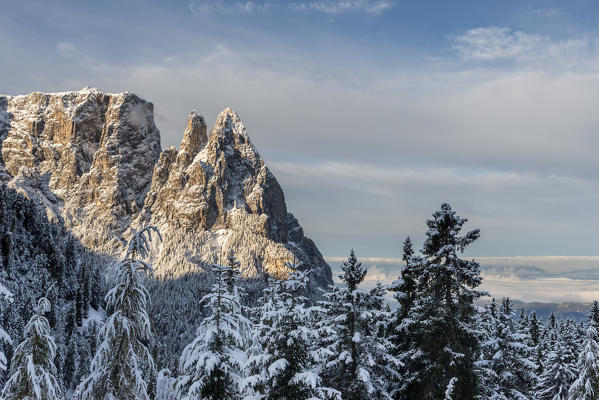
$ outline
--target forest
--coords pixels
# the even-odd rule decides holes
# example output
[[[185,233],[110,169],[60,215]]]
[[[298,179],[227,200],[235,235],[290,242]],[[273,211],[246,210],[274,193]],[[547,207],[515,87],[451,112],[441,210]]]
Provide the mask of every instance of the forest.
[[[160,232],[151,225],[132,236],[122,259],[114,265],[102,256],[88,251],[59,226],[49,223],[30,201],[4,187],[0,191],[0,214],[3,226],[0,286],[0,378],[2,400],[43,399],[161,400],[224,399],[548,399],[599,399],[599,305],[595,301],[584,324],[550,317],[542,321],[533,313],[515,310],[509,298],[481,301],[490,295],[478,289],[482,281],[478,262],[462,258],[463,251],[480,237],[480,230],[462,231],[466,220],[445,203],[427,220],[423,246],[416,252],[409,237],[403,242],[403,266],[394,284],[363,291],[360,286],[368,273],[352,250],[343,265],[338,283],[316,297],[308,294],[309,266],[287,262],[288,276],[284,281],[267,275],[250,281],[239,276],[240,266],[232,250],[223,262],[205,266],[209,273],[160,282],[152,279],[151,252],[160,242]]]

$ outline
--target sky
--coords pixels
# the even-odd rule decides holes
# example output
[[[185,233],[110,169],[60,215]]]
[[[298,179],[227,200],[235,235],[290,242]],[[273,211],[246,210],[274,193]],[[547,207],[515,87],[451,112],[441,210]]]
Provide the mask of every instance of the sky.
[[[131,91],[154,103],[156,123],[161,132],[163,147],[178,146],[190,111],[195,108],[212,124],[221,110],[231,105],[240,114],[250,137],[284,189],[289,210],[297,216],[305,231],[328,257],[344,257],[352,247],[362,257],[401,258],[401,243],[408,234],[419,247],[423,239],[426,219],[445,201],[469,220],[464,229],[481,229],[481,238],[465,253],[469,257],[503,257],[508,266],[514,259],[542,269],[559,259],[558,272],[570,277],[576,258],[598,255],[599,197],[599,112],[599,4],[593,1],[409,1],[405,0],[227,1],[220,0],[87,2],[0,1],[0,94],[77,90],[89,85],[109,92]],[[592,257],[589,268],[599,267]]]

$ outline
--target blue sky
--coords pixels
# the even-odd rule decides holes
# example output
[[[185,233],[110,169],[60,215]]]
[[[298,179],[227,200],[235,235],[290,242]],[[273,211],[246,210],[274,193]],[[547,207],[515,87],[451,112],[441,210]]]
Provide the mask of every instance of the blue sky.
[[[406,234],[421,244],[426,219],[443,202],[450,202],[459,213],[470,218],[467,228],[480,228],[483,234],[468,256],[592,256],[598,254],[599,150],[599,46],[599,5],[592,1],[462,1],[325,0],[284,2],[196,0],[176,2],[141,1],[105,2],[0,2],[0,92],[7,94],[72,90],[90,86],[111,92],[132,91],[153,102],[164,148],[179,144],[189,111],[196,109],[212,123],[221,109],[232,105],[240,114],[252,140],[284,188],[288,205],[326,256],[343,256],[353,246],[361,256],[398,258]]]

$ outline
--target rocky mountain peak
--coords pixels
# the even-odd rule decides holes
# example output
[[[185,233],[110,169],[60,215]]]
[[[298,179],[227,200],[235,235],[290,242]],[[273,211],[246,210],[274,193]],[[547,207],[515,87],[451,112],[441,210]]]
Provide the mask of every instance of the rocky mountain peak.
[[[207,126],[203,116],[199,115],[194,109],[189,115],[188,120],[187,127],[183,135],[183,138],[180,146],[179,153],[187,153],[190,162],[206,143],[208,139],[207,136]]]
[[[221,111],[208,137],[206,120],[194,110],[190,113],[179,149],[160,150],[160,135],[153,118],[153,105],[132,93],[106,94],[91,87],[79,91],[47,94],[35,93],[23,96],[0,96],[0,180],[44,206],[49,216],[62,223],[90,249],[110,253],[118,252],[122,241],[131,231],[150,224],[157,225],[165,239],[154,262],[158,275],[175,276],[198,269],[199,261],[214,262],[222,259],[230,249],[235,251],[242,264],[245,276],[254,276],[266,271],[278,276],[286,275],[285,261],[295,260],[313,269],[314,280],[323,286],[332,282],[330,269],[312,241],[305,236],[295,217],[288,213],[282,189],[254,147],[238,114],[231,107]]]

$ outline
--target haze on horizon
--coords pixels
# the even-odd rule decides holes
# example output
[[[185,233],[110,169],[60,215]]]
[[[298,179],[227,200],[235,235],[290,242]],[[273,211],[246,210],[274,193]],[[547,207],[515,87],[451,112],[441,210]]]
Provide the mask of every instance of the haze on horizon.
[[[599,286],[583,275],[572,276],[574,256],[597,256],[599,165],[597,159],[599,116],[595,109],[599,101],[599,5],[591,1],[575,1],[435,2],[381,0],[259,1],[194,0],[174,3],[133,0],[92,4],[2,1],[0,91],[5,94],[74,90],[89,86],[112,92],[132,91],[153,102],[163,147],[179,144],[189,110],[196,109],[212,124],[219,111],[230,105],[239,112],[253,141],[284,189],[288,205],[326,256],[345,256],[353,246],[360,257],[401,257],[401,243],[408,234],[419,247],[427,218],[444,201],[470,220],[465,229],[481,228],[481,237],[466,256],[472,257],[567,256],[551,271],[582,282],[587,297],[599,296]],[[544,296],[579,298],[580,287],[559,284],[551,295],[543,284],[537,290]],[[591,258],[587,270],[597,269],[599,262]],[[546,258],[535,265],[544,269]]]

